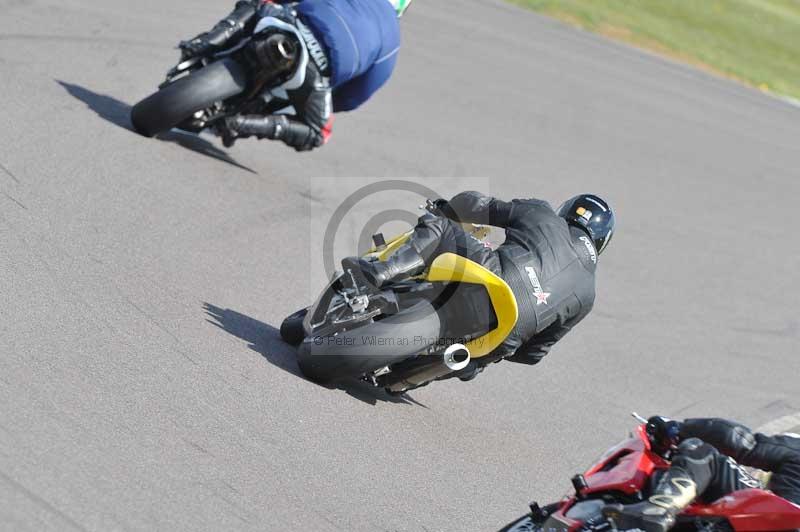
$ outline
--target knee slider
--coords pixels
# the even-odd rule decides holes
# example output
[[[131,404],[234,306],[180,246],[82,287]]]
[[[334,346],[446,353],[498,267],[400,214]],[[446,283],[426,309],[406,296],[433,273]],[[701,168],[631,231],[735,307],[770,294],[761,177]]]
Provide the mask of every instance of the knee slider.
[[[735,448],[740,448],[750,452],[757,446],[757,441],[754,434],[747,428],[739,425],[740,426],[734,426],[731,432],[732,446]]]
[[[689,438],[684,440],[679,444],[678,449],[679,452],[690,453],[694,451],[706,443],[698,438]]]

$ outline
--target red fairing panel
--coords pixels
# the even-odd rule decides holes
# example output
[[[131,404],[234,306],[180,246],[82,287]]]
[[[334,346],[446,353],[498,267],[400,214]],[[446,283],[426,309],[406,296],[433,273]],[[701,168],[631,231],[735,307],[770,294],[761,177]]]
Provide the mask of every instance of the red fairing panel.
[[[602,491],[617,491],[629,494],[633,494],[641,490],[646,484],[655,469],[667,467],[667,463],[656,454],[650,452],[650,446],[643,426],[639,426],[634,437],[622,442],[607,452],[603,459],[585,473],[588,487],[583,494],[589,494]]]
[[[694,505],[683,514],[685,515],[726,517],[736,531],[783,531],[800,529],[800,507],[767,491],[756,489],[740,490],[709,505]]]

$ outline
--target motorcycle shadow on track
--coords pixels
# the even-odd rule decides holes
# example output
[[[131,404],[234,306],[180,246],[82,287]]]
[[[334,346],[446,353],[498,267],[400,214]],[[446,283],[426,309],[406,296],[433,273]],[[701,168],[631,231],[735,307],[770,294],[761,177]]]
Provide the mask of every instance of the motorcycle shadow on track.
[[[230,309],[226,309],[204,302],[203,307],[208,317],[207,321],[213,325],[238,338],[248,343],[248,347],[259,354],[270,363],[291,374],[304,379],[297,365],[295,348],[285,343],[281,338],[277,328]],[[371,405],[375,405],[379,402],[386,402],[402,404],[411,404],[427,408],[427,406],[406,395],[398,396],[389,395],[383,390],[361,381],[354,380],[333,385],[322,385],[327,389],[344,391],[349,396]]]
[[[100,94],[84,87],[59,80],[56,80],[70,95],[84,103],[101,118],[135,134],[134,130],[130,122],[131,106],[111,96]],[[197,135],[176,130],[172,130],[154,137],[160,141],[171,142],[196,153],[224,162],[253,174],[258,174],[252,169],[239,163],[224,151],[213,144]]]

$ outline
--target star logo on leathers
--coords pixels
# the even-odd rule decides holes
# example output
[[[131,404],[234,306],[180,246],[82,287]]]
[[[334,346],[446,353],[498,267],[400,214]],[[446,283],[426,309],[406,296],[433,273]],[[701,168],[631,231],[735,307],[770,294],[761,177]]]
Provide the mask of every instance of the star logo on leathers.
[[[548,304],[547,298],[552,294],[544,291],[534,268],[529,266],[525,268],[526,272],[533,287],[534,294],[537,300],[536,305],[538,306],[542,304]]]
[[[548,303],[547,299],[550,295],[550,293],[544,292],[540,292],[534,294],[537,300],[537,306],[542,304],[546,304]]]

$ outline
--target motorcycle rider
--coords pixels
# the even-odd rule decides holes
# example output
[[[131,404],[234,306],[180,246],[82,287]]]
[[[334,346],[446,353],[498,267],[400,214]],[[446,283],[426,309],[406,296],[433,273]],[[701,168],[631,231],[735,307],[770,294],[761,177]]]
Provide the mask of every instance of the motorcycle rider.
[[[449,252],[456,253],[482,265],[505,280],[513,291],[519,307],[519,319],[513,331],[493,353],[470,362],[468,367],[454,375],[466,381],[475,377],[489,363],[505,359],[529,365],[538,364],[554,345],[591,311],[595,296],[595,270],[598,257],[605,249],[613,236],[615,217],[607,203],[596,195],[584,194],[570,198],[556,213],[546,201],[535,199],[518,199],[508,202],[471,191],[459,193],[449,201],[436,200],[442,216],[420,218],[409,240],[384,262],[371,262],[353,257],[343,262],[361,270],[368,282],[377,287],[421,273],[439,254]],[[505,228],[506,241],[493,251],[464,230],[460,223],[482,224]]]
[[[749,428],[735,422],[717,418],[688,419],[680,423],[657,415],[648,419],[647,430],[659,451],[673,450],[671,465],[659,480],[649,500],[637,504],[605,506],[603,512],[619,530],[639,529],[649,532],[665,532],[674,525],[677,515],[697,498],[711,502],[737,490],[762,487],[762,483],[744,470],[742,465],[773,473],[766,487],[777,495],[800,506],[800,436],[787,434],[772,436],[752,432]]]
[[[334,112],[350,111],[359,107],[389,79],[395,66],[400,45],[399,19],[412,0],[302,0],[298,2],[263,0],[240,0],[233,11],[210,30],[180,44],[183,60],[216,52],[232,45],[242,36],[249,35],[259,21],[269,17],[269,28],[257,43],[254,60],[257,71],[281,71],[287,108],[293,108],[292,114],[247,114],[227,117],[224,121],[223,138],[227,146],[232,145],[236,138],[254,137],[280,140],[300,151],[310,150],[326,143],[330,137]],[[282,40],[270,40],[269,35],[279,33]]]

